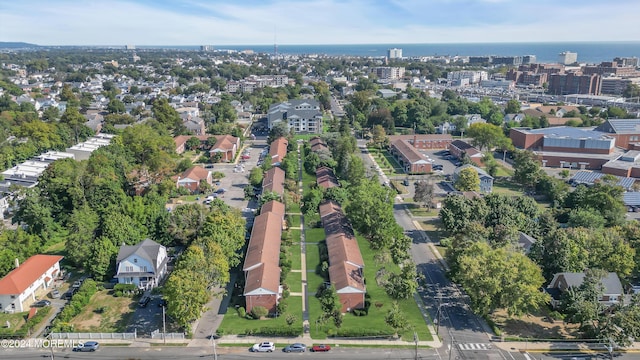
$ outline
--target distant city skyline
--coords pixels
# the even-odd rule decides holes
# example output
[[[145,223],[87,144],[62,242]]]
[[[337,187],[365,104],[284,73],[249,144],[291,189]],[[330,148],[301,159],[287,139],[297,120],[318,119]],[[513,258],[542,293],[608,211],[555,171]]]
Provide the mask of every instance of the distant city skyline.
[[[43,45],[222,45],[295,44],[451,43],[599,41],[640,41],[640,28],[635,23],[640,12],[640,0],[538,0],[534,1],[512,0],[222,0],[129,0],[102,1],[40,0],[18,1],[0,0],[0,41],[25,42]]]

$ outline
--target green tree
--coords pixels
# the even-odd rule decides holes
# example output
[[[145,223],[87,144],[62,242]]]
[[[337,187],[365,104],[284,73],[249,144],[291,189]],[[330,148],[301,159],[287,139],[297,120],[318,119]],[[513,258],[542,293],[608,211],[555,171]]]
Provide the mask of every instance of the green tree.
[[[385,285],[385,289],[388,295],[395,299],[407,299],[413,296],[413,295],[417,290],[418,285],[416,280],[417,276],[416,264],[410,261],[404,263],[400,273],[396,274],[391,274]]]
[[[409,326],[408,320],[404,314],[400,309],[398,304],[395,300],[385,316],[385,323],[393,329],[395,333],[395,337],[397,337],[399,332],[405,329]]]
[[[480,151],[486,150],[490,150],[496,147],[506,148],[510,147],[511,142],[509,138],[506,137],[500,127],[489,123],[473,123],[467,131],[467,136],[472,138],[472,144],[478,147]]]
[[[480,181],[478,173],[473,167],[469,167],[459,171],[457,179],[454,185],[457,190],[462,191],[480,191]]]
[[[92,249],[94,240],[95,232],[98,227],[99,221],[99,217],[93,210],[86,206],[84,206],[73,211],[67,224],[69,231],[69,235],[66,241],[66,247],[69,260],[78,266],[84,267],[88,265],[93,259]]]
[[[372,141],[377,147],[381,149],[384,145],[388,143],[388,138],[385,130],[382,126],[378,124],[373,126],[372,133]]]
[[[107,107],[107,111],[111,114],[122,114],[126,112],[125,104],[120,100],[116,99],[111,99],[108,104]]]
[[[523,150],[516,150],[514,153],[514,160],[513,165],[514,171],[513,180],[522,185],[531,188],[535,186],[543,175],[539,162],[534,153]]]
[[[250,172],[249,177],[249,181],[252,186],[261,186],[264,176],[264,171],[259,167],[254,167]]]
[[[516,99],[512,99],[507,102],[505,109],[505,113],[508,114],[515,114],[520,112],[520,108],[521,108],[520,102]]]
[[[413,198],[414,202],[422,203],[426,207],[430,207],[430,204],[434,196],[434,184],[424,180],[416,181],[415,188],[415,193]]]
[[[640,96],[640,86],[637,84],[629,83],[625,89],[622,95],[626,98],[635,98]]]
[[[453,276],[455,280],[460,282],[470,296],[472,307],[476,312],[482,315],[487,315],[498,309],[506,309],[509,316],[520,316],[538,308],[548,302],[548,296],[539,290],[545,281],[539,268],[528,258],[522,253],[509,251],[504,248],[493,249],[485,242],[479,241],[474,243],[458,258],[459,270]]]
[[[185,145],[188,150],[197,150],[200,146],[200,140],[196,137],[191,137],[186,141]]]

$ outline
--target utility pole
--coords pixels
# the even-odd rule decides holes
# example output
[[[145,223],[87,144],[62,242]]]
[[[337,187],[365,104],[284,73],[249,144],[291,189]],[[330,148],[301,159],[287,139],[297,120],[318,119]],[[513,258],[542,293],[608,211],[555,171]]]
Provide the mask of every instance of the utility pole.
[[[418,337],[417,332],[414,332],[415,351],[415,360],[418,360]]]
[[[166,343],[166,318],[165,311],[165,307],[163,304],[162,308],[163,324],[163,339],[165,345]]]

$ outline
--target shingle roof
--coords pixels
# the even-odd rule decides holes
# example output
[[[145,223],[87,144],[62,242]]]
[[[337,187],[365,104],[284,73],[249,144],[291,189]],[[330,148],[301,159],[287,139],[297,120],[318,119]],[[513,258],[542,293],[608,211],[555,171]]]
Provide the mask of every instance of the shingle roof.
[[[625,134],[640,134],[640,119],[609,119],[602,124],[597,127],[596,130],[608,133]]]
[[[326,189],[334,187],[338,187],[339,185],[338,181],[332,169],[325,166],[323,166],[316,169],[317,185],[322,188]]]
[[[17,268],[13,270],[0,280],[0,295],[18,295],[22,293],[37,280],[50,268],[63,259],[63,256],[38,254],[30,257],[22,264]]]
[[[277,163],[282,161],[282,159],[286,156],[287,152],[288,141],[285,137],[281,137],[274,140],[270,145],[269,155],[272,159],[273,163]]]
[[[624,292],[622,285],[619,278],[615,272],[609,272],[606,276],[601,279],[602,284],[604,289],[604,294],[623,294]],[[563,276],[565,280],[568,287],[578,287],[583,283],[585,276],[584,272],[575,273],[565,272],[563,273],[558,273],[554,275],[554,279],[560,276]]]
[[[282,227],[282,217],[273,212],[266,212],[255,217],[250,239],[244,264],[243,271],[247,271],[250,269],[267,262],[271,262],[278,265],[279,261]]]
[[[209,175],[210,171],[203,168],[199,166],[193,166],[182,173],[181,178],[181,179],[185,179],[186,178],[194,180],[199,181],[203,179],[207,179]]]
[[[284,192],[285,171],[278,167],[274,167],[265,172],[263,183],[263,191],[274,192],[282,196]]]
[[[244,291],[244,295],[278,294],[280,284],[279,282],[281,269],[277,264],[269,263],[262,263],[257,267],[247,271],[246,275]]]
[[[261,208],[260,214],[261,213],[263,213],[272,212],[284,218],[285,210],[285,206],[284,204],[280,202],[275,200],[271,200],[271,201],[265,203]]]
[[[399,139],[393,142],[392,145],[401,155],[403,157],[409,162],[413,164],[420,162],[428,162],[427,158],[414,147],[407,142],[409,141]]]
[[[145,240],[135,245],[124,245],[120,247],[117,257],[116,262],[118,263],[124,260],[134,254],[146,260],[153,265],[154,273],[157,273],[158,269],[163,265],[157,262],[159,252],[164,246],[150,239],[145,239]]]

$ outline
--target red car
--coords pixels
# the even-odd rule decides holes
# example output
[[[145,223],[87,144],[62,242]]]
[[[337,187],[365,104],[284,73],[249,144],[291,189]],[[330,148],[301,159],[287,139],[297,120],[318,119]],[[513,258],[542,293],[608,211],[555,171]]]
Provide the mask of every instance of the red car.
[[[245,160],[252,158],[249,156],[251,155],[242,155],[241,158]]]
[[[329,345],[319,344],[321,345],[314,345],[311,350],[313,352],[326,352],[332,349],[331,348]]]

